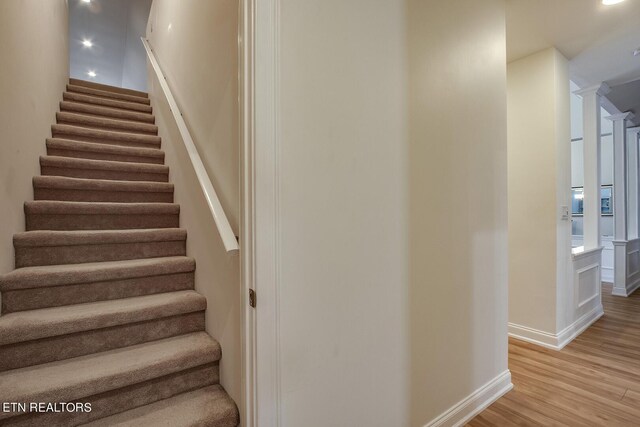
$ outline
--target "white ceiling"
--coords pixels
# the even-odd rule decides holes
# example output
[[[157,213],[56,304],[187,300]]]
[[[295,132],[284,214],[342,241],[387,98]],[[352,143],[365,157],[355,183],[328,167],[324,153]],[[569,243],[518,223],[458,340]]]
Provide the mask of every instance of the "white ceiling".
[[[151,0],[91,0],[90,4],[79,0],[69,0],[69,31],[70,73],[71,77],[117,86],[146,91],[146,55],[140,37],[144,35],[150,8]],[[91,48],[82,46],[82,40],[90,40],[93,44]],[[94,71],[96,76],[92,77],[88,75],[88,71]]]
[[[640,47],[640,0],[627,0],[617,5],[607,6],[602,5],[601,0],[507,0],[507,55],[510,62],[554,45],[570,62],[571,79],[583,88],[605,81],[615,90],[609,98],[620,111],[635,110],[636,115],[640,116],[640,85],[627,85],[640,78],[640,56],[633,56],[633,51]],[[624,98],[624,103],[615,103]]]

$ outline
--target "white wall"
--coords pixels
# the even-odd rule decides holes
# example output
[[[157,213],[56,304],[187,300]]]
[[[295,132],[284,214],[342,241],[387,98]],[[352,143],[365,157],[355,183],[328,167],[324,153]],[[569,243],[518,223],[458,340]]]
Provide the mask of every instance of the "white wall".
[[[129,0],[128,5],[127,27],[122,72],[122,87],[135,89],[143,91],[147,91],[146,53],[140,39],[146,32],[147,22],[149,15],[151,4],[151,0]]]
[[[172,90],[196,145],[233,229],[238,232],[239,204],[238,77],[238,0],[201,1],[197,0],[154,0],[146,33],[162,69]]]
[[[507,370],[507,271],[505,10],[503,1],[345,0],[308,1],[281,0],[279,6],[279,126],[277,167],[279,172],[279,277],[278,286],[281,411],[281,426],[423,426]]]
[[[239,206],[238,137],[238,72],[237,65],[238,47],[238,3],[234,0],[201,1],[195,0],[155,0],[152,5],[147,35],[200,154],[233,228],[237,232]],[[150,68],[149,91],[167,162],[171,169],[170,180],[176,186],[175,199],[181,206],[181,226],[188,230],[187,249],[188,255],[196,258],[196,290],[207,297],[206,327],[208,332],[221,343],[223,355],[220,368],[222,385],[242,409],[241,387],[240,300],[239,258],[227,256],[172,116],[153,72]]]
[[[88,4],[78,0],[69,0],[69,35],[70,69],[71,77],[120,87],[124,87],[143,91],[147,91],[146,55],[139,37],[144,36],[152,0],[93,0]],[[89,48],[82,45],[84,39],[90,40],[94,45]],[[96,77],[92,77],[87,74],[91,70],[97,73]]]
[[[0,73],[0,128],[3,132],[0,147],[0,216],[2,223],[0,230],[0,274],[13,269],[14,261],[12,238],[14,233],[24,231],[24,221],[23,202],[33,199],[32,177],[39,174],[39,155],[45,154],[45,139],[51,135],[50,127],[55,121],[55,115],[68,77],[67,6],[65,0],[2,0],[0,4],[0,55],[2,62]]]
[[[553,47],[508,64],[509,223],[509,321],[514,335],[531,328],[551,335],[557,332],[557,311],[561,310],[558,294],[559,290],[568,286],[569,280],[571,222],[560,215],[561,206],[570,206],[570,122],[568,61]]]

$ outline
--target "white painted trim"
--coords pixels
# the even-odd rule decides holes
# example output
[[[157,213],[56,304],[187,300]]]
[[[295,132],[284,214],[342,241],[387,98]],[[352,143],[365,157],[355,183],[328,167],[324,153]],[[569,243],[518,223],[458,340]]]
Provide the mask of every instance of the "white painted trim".
[[[256,320],[255,309],[249,305],[249,291],[256,286],[255,246],[255,200],[254,140],[254,103],[253,47],[253,10],[248,1],[240,1],[239,6],[239,43],[238,47],[239,73],[239,106],[241,151],[240,156],[241,206],[240,243],[244,250],[240,253],[242,323],[241,327],[242,359],[241,381],[243,402],[240,408],[241,427],[257,427],[257,375]]]
[[[602,317],[604,313],[602,304],[600,304],[574,322],[559,333],[558,334],[558,343],[559,349],[563,348],[567,345],[594,323]]]
[[[141,39],[152,67],[158,79],[160,85],[167,101],[181,136],[184,145],[187,151],[198,180],[223,243],[226,251],[237,254],[239,248],[237,240],[211,181],[179,108],[169,87],[165,77],[149,43],[143,36]]]
[[[513,388],[510,371],[506,370],[459,402],[442,414],[423,427],[437,427],[462,426]]]
[[[603,267],[605,266],[601,267],[601,273],[602,277],[601,278],[602,282],[613,283],[614,281],[614,268],[610,267]]]
[[[635,116],[632,112],[625,112],[623,113],[615,114],[605,117],[604,118],[610,121],[633,120],[631,119],[635,118]]]
[[[596,94],[600,96],[604,96],[610,93],[611,89],[607,83],[600,83],[585,88],[574,91],[573,93],[579,96],[587,94]]]
[[[593,263],[575,271],[575,276],[577,280],[577,285],[580,286],[580,275],[590,270],[597,270],[597,277],[600,278],[597,284],[596,289],[596,293],[582,301],[577,301],[577,308],[580,308],[587,304],[596,298],[600,296],[601,281],[600,260],[596,263]],[[578,297],[579,291],[579,287],[576,291],[576,298]]]
[[[572,257],[574,261],[587,257],[595,253],[596,252],[601,252],[605,249],[604,246],[601,246],[596,248],[588,250],[575,253],[572,253]]]
[[[248,382],[245,395],[253,401],[247,407],[247,427],[266,426],[280,426],[281,415],[279,295],[280,254],[279,211],[280,202],[279,151],[278,143],[280,139],[279,62],[279,0],[242,0],[243,24],[242,58],[243,150],[243,232],[248,235],[242,238],[247,245],[243,250],[242,269],[244,276],[244,290],[255,289],[257,298],[256,310],[245,308],[245,332],[246,360],[244,365]]]
[[[630,284],[627,284],[627,287],[626,291],[622,291],[617,289],[618,288],[613,288],[612,293],[613,296],[628,297],[632,295],[632,294],[640,288],[640,279],[639,277],[636,281]]]
[[[508,325],[508,335],[513,338],[551,349],[559,350],[558,341],[558,335],[550,333],[510,322]]]
[[[604,314],[602,305],[599,305],[581,317],[572,324],[556,334],[546,332],[513,323],[509,323],[509,336],[513,338],[554,350],[561,350],[600,318]]]
[[[627,263],[627,267],[626,278],[628,279],[639,272],[640,271],[637,267],[633,273],[630,269],[628,260],[631,255],[638,253],[640,253],[640,249],[636,249],[630,251],[626,253],[627,260],[626,265]]]

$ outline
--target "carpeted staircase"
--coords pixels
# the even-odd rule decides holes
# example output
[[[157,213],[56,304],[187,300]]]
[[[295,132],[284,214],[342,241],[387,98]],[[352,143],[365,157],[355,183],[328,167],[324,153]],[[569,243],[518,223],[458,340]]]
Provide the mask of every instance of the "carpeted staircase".
[[[220,345],[204,331],[207,300],[194,291],[195,260],[186,256],[186,230],[179,228],[180,206],[173,203],[173,185],[168,182],[169,175],[147,93],[70,79],[50,139],[46,140],[47,156],[40,157],[41,175],[33,178],[34,201],[25,202],[26,232],[14,235],[16,270],[1,277],[2,311],[0,318],[0,402],[43,403],[90,402],[92,411],[56,412],[4,412],[0,406],[0,425],[31,426],[208,426],[231,427],[239,424],[237,407],[219,384]]]

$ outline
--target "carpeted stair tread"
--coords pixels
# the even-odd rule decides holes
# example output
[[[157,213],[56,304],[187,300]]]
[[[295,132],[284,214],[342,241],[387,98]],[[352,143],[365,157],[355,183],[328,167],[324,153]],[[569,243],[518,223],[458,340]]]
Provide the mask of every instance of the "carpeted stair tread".
[[[171,203],[153,203],[83,202],[43,200],[25,202],[24,207],[26,218],[26,230],[89,230],[122,229],[169,228],[175,228],[179,226],[180,205]]]
[[[110,281],[191,272],[195,271],[195,259],[184,256],[127,260],[119,261],[43,266],[19,268],[0,276],[0,291],[4,292],[12,290],[59,286],[85,283]]]
[[[48,154],[63,157],[79,158],[95,160],[107,160],[134,163],[163,164],[165,155],[163,151],[159,149],[151,148],[130,147],[71,140],[60,138],[48,138],[46,142]]]
[[[159,136],[130,133],[117,131],[88,128],[64,124],[56,124],[51,126],[53,138],[58,138],[85,141],[83,142],[92,142],[133,147],[150,148],[160,148],[161,141]]]
[[[33,178],[33,201],[24,202],[26,232],[13,234],[15,271],[0,275],[0,400],[7,402],[88,402],[91,412],[58,412],[40,413],[0,412],[0,425],[27,427],[62,425],[125,426],[129,425],[238,427],[239,409],[219,383],[221,347],[206,331],[207,298],[195,291],[195,260],[187,256],[187,232],[180,227],[180,205],[174,203],[174,185],[169,182],[169,167],[164,165],[165,157],[148,93],[76,79],[69,79],[46,145],[46,155],[40,157],[40,175]]]
[[[93,202],[107,202],[140,203],[149,202],[172,203],[174,187],[172,183],[137,181],[123,181],[96,179],[91,179],[51,176],[35,176],[33,180],[34,200],[47,200]]]
[[[103,107],[95,105],[71,101],[60,101],[60,111],[71,112],[90,115],[98,117],[112,118],[122,120],[126,120],[134,122],[140,122],[154,124],[155,122],[155,117],[151,114],[125,110],[119,108]]]
[[[132,89],[125,88],[108,85],[94,82],[71,78],[69,79],[69,84],[77,86],[82,86],[100,90],[131,95],[139,97],[148,98],[148,93]]]
[[[221,427],[236,427],[239,423],[239,414],[234,402],[220,385],[214,385],[165,399],[83,425],[85,427],[120,427],[143,426],[166,427],[189,427],[198,426]]]
[[[121,162],[115,161],[86,159],[56,156],[40,156],[40,163],[42,175],[62,176],[97,179],[149,181],[162,182],[168,182],[169,167],[164,165],[144,163]]]
[[[186,255],[186,231],[182,229],[167,228],[157,229],[97,230],[81,230],[61,231],[39,230],[14,234],[15,268],[62,264],[76,264],[92,262],[101,262]]]
[[[147,97],[143,97],[132,95],[103,90],[92,88],[85,86],[80,86],[71,84],[67,84],[67,90],[68,92],[85,94],[93,96],[124,101],[128,102],[137,103],[145,105],[150,105],[150,101]]]
[[[111,130],[120,132],[135,133],[153,135],[157,135],[158,131],[158,127],[153,124],[135,122],[110,118],[106,118],[69,112],[57,112],[56,119],[58,124],[66,124],[90,128],[96,128],[104,130]]]
[[[192,290],[172,292],[96,302],[17,312],[0,316],[0,346],[10,344],[98,329],[201,311],[206,310],[206,298]]]
[[[186,230],[178,228],[173,229],[155,229],[133,230],[103,230],[81,231],[32,231],[17,233],[14,236],[14,245],[20,247],[64,246],[94,245],[116,243],[114,244],[131,243],[146,243],[162,241],[178,241],[185,240],[187,235]]]
[[[152,113],[152,106],[138,103],[117,100],[71,92],[63,92],[63,100],[77,102],[92,105],[96,105],[104,107],[115,108],[150,114]]]
[[[53,215],[72,215],[76,214],[91,215],[133,215],[137,214],[156,215],[170,214],[175,215],[179,214],[181,205],[173,203],[124,203],[102,202],[80,202],[58,201],[45,201],[37,200],[35,201],[29,201],[24,204],[26,214]]]
[[[67,402],[80,401],[84,398],[105,392],[118,389],[199,366],[216,362],[220,359],[221,351],[219,344],[205,332],[198,332],[99,353],[7,371],[0,373],[0,394],[5,402]],[[0,420],[16,414],[0,413]]]

